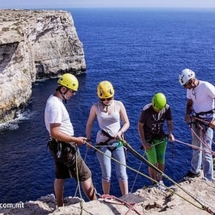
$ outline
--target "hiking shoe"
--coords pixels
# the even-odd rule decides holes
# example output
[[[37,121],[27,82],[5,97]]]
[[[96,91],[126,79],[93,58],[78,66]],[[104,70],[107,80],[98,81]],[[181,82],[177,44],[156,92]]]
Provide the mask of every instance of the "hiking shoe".
[[[196,174],[190,171],[188,171],[188,172],[185,176],[185,177],[196,178],[194,177],[199,177],[200,176],[200,172]]]

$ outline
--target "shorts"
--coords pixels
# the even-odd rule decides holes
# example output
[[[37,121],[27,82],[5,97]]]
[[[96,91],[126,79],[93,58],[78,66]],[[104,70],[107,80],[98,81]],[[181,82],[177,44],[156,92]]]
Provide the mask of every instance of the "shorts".
[[[74,145],[69,143],[61,142],[53,139],[48,141],[48,146],[53,157],[55,161],[56,178],[59,179],[64,179],[73,177],[77,180],[82,181],[84,181],[91,177],[91,172],[90,170],[78,152],[77,146]]]
[[[55,161],[55,168],[56,172],[55,172],[57,180],[58,179],[64,179],[73,177],[77,180],[82,181],[84,181],[90,178],[91,176],[91,172],[90,170],[82,158],[78,155],[76,155],[76,162],[75,162],[69,167],[68,167],[63,163],[56,160]],[[76,167],[77,165],[77,169],[76,171]],[[77,176],[78,174],[78,178]]]
[[[165,162],[165,155],[167,143],[167,140],[165,139],[154,139],[151,144],[151,148],[150,149],[146,151],[146,155],[149,162],[154,165],[158,163],[164,164]],[[156,146],[153,146],[154,145]]]

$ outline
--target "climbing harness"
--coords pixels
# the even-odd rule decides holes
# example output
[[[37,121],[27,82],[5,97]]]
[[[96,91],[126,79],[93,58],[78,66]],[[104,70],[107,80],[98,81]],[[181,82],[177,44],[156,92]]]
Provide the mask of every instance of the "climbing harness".
[[[62,162],[68,167],[73,165],[75,160],[75,155],[77,151],[77,147],[75,143],[69,143],[61,141],[55,140],[57,139],[50,138],[48,141],[47,145],[54,159],[54,160]]]
[[[201,116],[205,116],[209,114],[209,115],[213,115],[215,112],[215,107],[214,109],[207,111],[204,112],[204,111],[197,113],[194,112],[194,116],[198,118],[201,118]]]
[[[115,150],[118,148],[123,146],[122,143],[118,142],[114,143],[110,145],[107,145],[106,141],[104,142],[103,142],[96,144],[96,146],[94,147],[98,148],[107,147],[109,151],[113,152]],[[96,151],[97,150],[93,151],[96,152]]]
[[[103,130],[101,130],[102,134],[108,138],[107,140],[103,142],[97,143],[95,147],[107,147],[107,149],[111,152],[112,152],[118,148],[122,146],[123,145],[118,142],[114,144],[109,144],[108,146],[108,143],[109,141],[114,139],[115,138],[110,135],[110,134]],[[96,152],[96,150],[93,151]]]

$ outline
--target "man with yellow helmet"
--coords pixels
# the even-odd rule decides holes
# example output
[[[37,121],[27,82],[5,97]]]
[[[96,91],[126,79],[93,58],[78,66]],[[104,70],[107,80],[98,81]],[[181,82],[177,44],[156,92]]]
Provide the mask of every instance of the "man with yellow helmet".
[[[91,107],[89,116],[86,127],[86,134],[88,139],[92,138],[91,137],[91,133],[94,120],[97,118],[100,129],[97,133],[96,141],[98,149],[102,151],[103,153],[96,151],[96,154],[99,161],[102,172],[102,186],[104,194],[110,194],[111,169],[111,156],[121,163],[115,162],[116,172],[120,187],[122,195],[128,194],[128,185],[126,169],[125,165],[126,163],[125,154],[124,150],[122,146],[117,146],[117,138],[122,138],[123,135],[129,127],[130,125],[126,110],[122,102],[114,99],[115,90],[110,82],[105,80],[99,83],[97,87],[97,95],[100,101],[96,103]]]
[[[142,147],[145,149],[146,155],[150,163],[154,165],[163,172],[164,170],[165,158],[165,154],[166,150],[167,140],[163,127],[165,121],[167,122],[168,136],[169,140],[174,142],[174,137],[172,133],[173,131],[173,126],[171,110],[170,106],[167,104],[165,95],[162,93],[157,93],[152,97],[152,102],[144,106],[139,118],[138,127],[138,132],[142,143]],[[150,177],[153,178],[152,183],[162,189],[164,188],[162,179],[162,175],[158,175],[155,169],[148,167]],[[158,185],[153,181],[158,181]]]
[[[48,99],[46,103],[44,118],[45,118],[45,124],[51,138],[48,144],[51,153],[55,161],[56,175],[54,186],[55,193],[58,207],[63,205],[64,179],[72,177],[80,181],[84,192],[88,198],[88,199],[92,200],[96,199],[94,186],[93,185],[91,176],[91,172],[78,152],[77,146],[81,145],[85,143],[87,138],[85,137],[74,137],[74,131],[73,126],[70,120],[69,114],[63,102],[71,98],[77,92],[79,84],[77,79],[73,74],[66,73],[59,78],[58,82],[58,86],[55,92]],[[76,167],[78,167],[78,172],[76,168]]]

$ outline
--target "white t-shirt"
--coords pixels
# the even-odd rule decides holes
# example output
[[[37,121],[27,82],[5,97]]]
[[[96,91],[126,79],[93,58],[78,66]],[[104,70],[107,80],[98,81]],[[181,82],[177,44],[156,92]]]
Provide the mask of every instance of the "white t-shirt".
[[[97,143],[106,141],[108,139],[107,136],[103,135],[101,131],[102,130],[103,130],[108,133],[111,137],[115,136],[120,129],[120,116],[119,109],[117,103],[117,101],[113,100],[114,110],[115,111],[111,114],[108,114],[101,111],[100,108],[100,103],[97,104],[97,118],[99,126],[101,130],[97,132],[96,143],[97,141]],[[114,140],[110,141],[108,142],[110,143],[116,141]]]
[[[199,85],[193,89],[188,89],[187,92],[187,98],[192,100],[193,102],[193,108],[195,112],[195,113],[206,112],[214,109],[215,88],[213,85],[208,82],[199,80]]]
[[[73,126],[70,120],[69,114],[63,103],[61,99],[55,96],[51,95],[48,99],[46,103],[44,118],[45,118],[45,124],[48,131],[50,134],[50,124],[55,123],[59,123],[60,125],[60,129],[62,132],[67,134],[71,136],[74,136],[74,131]]]

